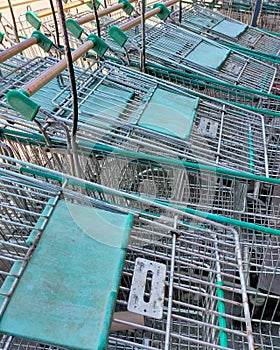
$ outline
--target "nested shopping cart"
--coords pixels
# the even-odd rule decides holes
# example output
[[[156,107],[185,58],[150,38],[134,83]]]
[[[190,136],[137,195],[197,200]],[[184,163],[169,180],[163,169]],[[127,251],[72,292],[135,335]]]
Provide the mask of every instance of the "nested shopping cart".
[[[214,77],[218,80],[240,85],[269,93],[273,85],[276,75],[276,69],[269,65],[245,55],[229,49],[210,40],[172,24],[158,21],[150,18],[149,22],[146,26],[146,62],[157,63],[163,66],[178,69],[182,71],[191,72],[208,77]],[[117,26],[112,26],[109,31],[111,37],[121,46],[125,48],[125,52],[131,60],[139,60],[139,53],[142,49],[142,35],[139,26],[142,18],[139,17]],[[147,12],[146,17],[148,18],[154,15],[156,9]],[[170,12],[166,12],[164,17],[160,16],[164,19]]]
[[[202,98],[198,98],[179,88],[141,74],[135,71],[109,63],[100,63],[87,70],[77,78],[78,103],[79,107],[79,130],[76,137],[81,141],[89,139],[93,142],[100,142],[113,146],[138,150],[145,149],[147,153],[168,155],[202,161],[257,174],[268,175],[265,144],[265,134],[263,117],[228,104],[216,102],[212,104]],[[71,126],[72,122],[72,103],[70,87],[66,85],[62,89],[59,81],[55,79],[57,66],[61,68],[65,61],[60,61],[54,66],[44,72],[37,80],[29,81],[31,77],[36,77],[39,70],[39,62],[36,66],[36,71],[28,69],[28,77],[12,82],[12,87],[20,89],[9,93],[8,98],[11,105],[21,113],[33,120],[39,111],[37,120],[47,121],[53,118],[61,123]],[[43,59],[43,66],[50,65],[56,61]],[[46,83],[46,79],[50,82],[44,87],[38,88],[37,81]],[[86,48],[95,44],[88,40],[82,47]],[[37,91],[33,101],[26,96],[32,96]],[[41,100],[44,108],[40,110]],[[5,91],[11,90],[9,85]],[[49,74],[55,72],[54,77]]]
[[[48,344],[66,348],[91,349],[129,349],[133,348],[144,349],[196,349],[208,347],[212,349],[254,349],[248,301],[238,233],[234,227],[221,225],[151,201],[29,164],[2,157],[0,170],[1,182],[1,300],[2,304],[0,325],[3,347],[26,346],[44,347]],[[116,205],[115,201],[104,201],[95,196],[97,192],[108,193],[112,197],[126,196],[127,206]],[[137,210],[137,202],[163,209],[160,216],[153,212]],[[33,177],[25,176],[25,172],[33,172]]]
[[[140,101],[144,101],[147,91],[154,91],[156,87],[173,94],[179,90],[173,90],[171,85],[167,87],[159,81],[148,77],[132,70],[107,63],[103,63],[95,66],[95,71],[77,68],[76,73],[79,77],[78,84],[87,97],[87,106],[95,108],[98,113],[98,129],[90,122],[96,117],[95,113],[81,114],[81,127],[78,132],[77,147],[76,153],[80,163],[81,177],[118,189],[146,195],[179,204],[187,203],[194,209],[203,210],[233,218],[241,218],[248,222],[265,224],[266,217],[271,214],[261,211],[263,207],[269,208],[270,196],[264,200],[269,186],[263,178],[244,176],[237,172],[230,179],[227,171],[217,174],[215,169],[203,171],[200,175],[201,167],[210,160],[201,154],[198,158],[192,150],[176,148],[166,150],[160,143],[160,136],[150,139],[148,132],[141,135],[124,133],[119,127],[108,130],[103,126],[102,117],[103,113],[110,117],[113,113],[123,111],[121,95],[127,88],[133,89],[137,112],[141,107]],[[37,100],[44,108],[42,117],[47,119],[35,118],[40,124],[35,124],[18,115],[2,101],[1,131],[2,153],[73,174],[71,160],[74,154],[69,138],[72,112],[68,95],[69,88],[67,74],[62,74],[59,81],[53,80],[50,85],[39,90]],[[49,61],[36,59],[6,77],[5,84],[2,88],[3,93],[29,79],[41,69],[46,70],[46,64],[51,66],[56,60],[50,58]],[[254,163],[260,145],[250,143],[254,140],[249,138],[249,173],[256,173],[254,166],[264,166],[263,161],[258,165]],[[60,102],[55,107],[50,103],[51,93],[57,102],[63,96],[67,102],[67,111]],[[97,93],[91,86],[91,79],[98,86]],[[107,96],[105,87],[110,88],[111,93]],[[123,127],[126,132],[129,124],[125,123]],[[182,162],[190,159],[193,164]],[[223,104],[223,113],[228,113]],[[164,136],[162,140],[166,143],[168,139]],[[66,111],[69,119],[63,117]],[[206,143],[204,154],[208,152]],[[267,168],[262,173],[267,176]],[[257,208],[261,215],[256,216]],[[265,182],[261,187],[258,182]],[[235,168],[234,163],[230,168]]]
[[[225,16],[218,12],[196,4],[195,5],[184,8],[181,14],[181,18],[180,25],[184,28],[206,36],[211,39],[227,45],[230,47],[244,51],[244,53],[258,57],[262,56],[266,59],[277,60],[280,50],[280,37],[243,23]],[[172,14],[172,18],[178,21],[180,12],[178,11]]]
[[[220,220],[236,219],[244,221],[244,229],[261,230],[265,227],[275,228],[268,224],[276,217],[271,209],[272,192],[274,185],[278,183],[278,179],[265,177],[203,164],[198,162],[188,162],[176,157],[165,157],[144,147],[134,150],[128,144],[120,150],[115,143],[114,146],[84,138],[78,142],[75,152],[80,168],[79,177],[119,190],[153,199],[159,200],[171,205],[183,206],[187,205],[192,212],[206,212],[210,215],[220,215]],[[0,123],[0,149],[2,154],[36,164],[68,173],[75,173],[72,162],[73,152],[65,136],[65,131],[61,129],[60,134],[53,135],[52,130],[46,130],[47,137],[40,134],[40,129],[31,123],[17,119],[11,113],[6,116],[6,123],[2,119]],[[125,205],[124,201],[120,198],[118,204]]]

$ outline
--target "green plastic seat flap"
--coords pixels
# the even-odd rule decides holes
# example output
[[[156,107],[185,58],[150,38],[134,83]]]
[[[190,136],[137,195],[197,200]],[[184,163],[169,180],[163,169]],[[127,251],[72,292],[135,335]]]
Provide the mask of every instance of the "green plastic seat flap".
[[[211,28],[213,24],[211,20],[211,18],[206,18],[200,17],[195,14],[189,16],[185,22],[183,17],[182,20],[185,25],[189,25],[189,24],[197,26],[198,28],[201,27],[209,27]]]
[[[118,119],[123,113],[127,105],[134,95],[135,93],[133,90],[129,91],[125,90],[121,90],[110,86],[104,85],[100,85],[94,92],[94,94],[90,95],[86,100],[81,103],[79,110],[81,115],[79,119],[80,120],[97,126],[103,124],[109,127],[112,127],[114,121]],[[80,112],[85,112],[96,115],[94,121]],[[101,117],[109,118],[112,122],[106,121],[98,121],[98,118],[103,118]]]
[[[158,88],[155,91],[138,122],[138,125],[145,128],[164,134],[174,137],[184,139],[188,139],[190,135],[194,118],[196,114],[199,98],[184,96],[166,91]]]
[[[222,64],[227,58],[230,52],[230,50],[222,47],[219,47],[207,42],[201,42],[186,56],[188,60],[189,60],[200,65],[216,69],[218,70]]]
[[[247,29],[248,25],[241,23],[230,21],[225,19],[223,20],[212,28],[214,30],[217,32],[230,37],[235,38],[236,38]]]
[[[0,332],[68,348],[83,349],[105,349],[119,284],[129,235],[133,219],[132,215],[119,214],[71,203],[63,200],[59,200],[53,211],[30,260],[19,281],[0,321]]]

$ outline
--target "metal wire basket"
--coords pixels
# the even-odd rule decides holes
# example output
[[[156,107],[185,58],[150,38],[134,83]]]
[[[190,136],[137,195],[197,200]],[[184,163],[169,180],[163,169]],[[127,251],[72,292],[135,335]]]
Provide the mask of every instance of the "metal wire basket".
[[[0,330],[11,335],[2,337],[3,346],[14,348],[18,343],[22,346],[43,348],[45,343],[66,347],[72,345],[85,332],[87,327],[79,327],[72,337],[64,337],[61,327],[65,330],[69,327],[69,319],[64,323],[65,312],[70,313],[64,307],[58,311],[60,326],[58,330],[51,327],[57,322],[54,313],[45,310],[41,300],[50,297],[56,306],[61,305],[60,293],[70,298],[72,306],[77,308],[74,323],[78,319],[81,306],[80,286],[73,285],[73,275],[79,281],[83,280],[78,271],[84,264],[86,251],[77,251],[75,260],[68,253],[85,239],[90,247],[98,241],[101,247],[102,226],[93,225],[97,230],[92,230],[88,224],[89,212],[99,214],[95,219],[103,217],[105,228],[107,220],[112,226],[112,216],[122,221],[124,216],[134,215],[134,222],[129,224],[129,238],[123,265],[118,272],[121,276],[115,303],[105,303],[106,308],[114,311],[112,324],[108,323],[102,335],[108,334],[107,348],[180,349],[186,348],[197,349],[207,346],[213,349],[225,348],[230,349],[253,349],[253,343],[244,275],[242,269],[241,249],[237,232],[233,228],[215,224],[206,219],[202,219],[167,207],[161,215],[137,210],[129,198],[125,207],[94,198],[95,185],[54,172],[26,164],[10,159],[14,164],[1,163],[1,267],[1,299],[3,303]],[[32,322],[39,316],[40,320],[36,324],[36,334],[31,336],[30,327],[24,330],[20,321],[10,324],[14,303],[24,292],[24,302],[28,310],[32,296],[32,309],[24,323]],[[73,228],[56,239],[56,246],[63,244],[66,254],[57,254],[56,247],[44,265],[44,273],[30,278],[42,254],[55,233],[61,232],[61,226]],[[60,290],[52,272],[47,269],[52,263],[56,263],[55,276],[61,273]],[[83,292],[84,304],[88,293],[97,287],[87,283]],[[32,178],[21,174],[23,167],[35,170]],[[101,304],[103,299],[95,293],[96,299],[87,305],[95,311],[97,299]],[[110,250],[112,255],[119,253],[114,240],[114,247],[103,247],[106,251]],[[99,256],[87,256],[88,261],[94,260],[98,268]],[[119,196],[123,193],[107,189],[112,195]],[[103,272],[97,270],[94,275],[102,279]],[[91,278],[88,271],[83,269],[87,281]],[[40,288],[41,283],[47,283],[48,288]],[[48,322],[48,333],[44,328],[45,321]],[[81,194],[87,186],[87,196]],[[113,229],[120,231],[121,223]],[[138,201],[150,202],[139,197]],[[78,347],[85,347],[84,340]],[[104,320],[97,318],[98,325]],[[52,294],[52,288],[56,288],[57,292]],[[104,255],[99,260],[104,264]],[[69,276],[72,282],[67,286]],[[22,336],[31,340],[21,340]],[[84,255],[80,261],[79,254]],[[60,218],[63,212],[64,220]]]
[[[252,53],[265,53],[277,56],[280,50],[280,38],[272,34],[230,18],[208,8],[196,4],[191,6],[183,8],[180,24],[182,27],[200,34],[206,35],[209,39],[216,40],[221,43],[230,44],[235,48],[242,48],[242,47],[250,49]],[[178,21],[179,12],[178,10],[171,17]],[[250,54],[249,49],[247,54]]]
[[[276,69],[269,65],[237,52],[226,48],[216,43],[170,23],[165,23],[150,19],[150,24],[146,26],[146,62],[157,63],[163,66],[178,69],[184,72],[190,72],[209,77],[214,77],[218,80],[256,89],[266,92],[271,91],[276,74]],[[125,43],[122,42],[128,53],[128,57],[135,60],[139,61],[139,53],[142,49],[142,37],[139,25],[135,25],[132,29],[129,22],[120,25],[121,29],[125,29],[125,36],[129,38]],[[111,28],[110,32],[112,37],[116,37],[115,30]],[[206,57],[204,52],[209,52]]]
[[[103,63],[80,75],[77,81],[79,112],[79,132],[77,136],[79,142],[89,139],[93,142],[100,142],[112,146],[140,151],[142,149],[151,154],[160,154],[187,159],[198,160],[244,171],[267,175],[268,168],[266,158],[264,124],[261,115],[255,114],[216,100],[214,104],[204,101],[175,86],[166,84],[132,70],[108,63]],[[34,96],[35,100],[43,106],[48,113],[38,118],[50,117],[71,127],[71,117],[72,111],[70,86],[61,89],[59,81],[54,80]],[[51,65],[54,61],[44,59],[41,63],[33,61],[36,72],[30,68],[20,78],[12,82],[12,86],[21,88],[23,81],[29,79],[37,74],[41,66]],[[157,111],[157,117],[149,118],[151,111]],[[53,93],[53,100],[51,105],[50,86]],[[236,124],[231,124],[233,118]],[[176,118],[178,124],[173,124]],[[7,86],[6,91],[11,88]],[[172,122],[170,117],[172,112]]]

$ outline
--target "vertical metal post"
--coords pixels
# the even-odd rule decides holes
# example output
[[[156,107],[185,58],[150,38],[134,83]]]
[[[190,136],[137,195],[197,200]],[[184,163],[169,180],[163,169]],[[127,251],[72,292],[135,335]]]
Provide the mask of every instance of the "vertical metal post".
[[[167,313],[166,330],[165,339],[164,350],[169,350],[170,348],[170,344],[171,324],[172,311],[173,295],[174,275],[175,265],[176,247],[176,243],[177,237],[175,232],[172,232],[172,250],[171,259],[170,274],[169,281],[168,302],[168,308]],[[174,223],[173,227],[176,231],[178,218],[177,214],[174,218]]]
[[[182,0],[180,0],[179,3],[179,13],[178,20],[180,24],[182,20]]]
[[[262,0],[257,0],[255,6],[251,24],[253,27],[257,27],[258,18],[261,11],[262,5]]]
[[[101,34],[100,25],[97,9],[96,3],[95,0],[92,0],[92,5],[94,13],[96,25],[98,38],[99,36],[101,39]]]
[[[50,5],[52,13],[55,29],[56,37],[56,43],[59,48],[60,48],[59,31],[57,20],[54,7],[53,0],[49,0]]]
[[[146,51],[145,48],[145,14],[146,0],[142,0],[142,5],[141,18],[142,36],[142,47],[140,61],[140,68],[141,72],[145,72]]]

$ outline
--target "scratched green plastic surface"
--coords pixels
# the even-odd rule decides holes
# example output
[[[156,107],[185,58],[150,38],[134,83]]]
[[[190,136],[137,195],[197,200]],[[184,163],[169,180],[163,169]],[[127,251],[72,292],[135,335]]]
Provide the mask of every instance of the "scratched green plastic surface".
[[[235,22],[230,21],[225,19],[212,28],[214,30],[224,35],[234,38],[236,38],[247,29],[248,26],[246,24]]]
[[[199,99],[194,97],[188,97],[169,92],[158,88],[154,93],[143,113],[137,125],[165,134],[182,139],[187,139],[190,135],[194,118],[195,118],[196,111]]]
[[[206,42],[202,42],[197,46],[186,56],[188,60],[203,66],[212,68],[217,69],[219,69],[221,65],[226,59],[230,52],[231,51],[227,49],[222,47],[215,46],[210,43]]]
[[[119,283],[129,234],[132,222],[132,216],[113,213],[69,203],[61,199],[55,208],[29,263],[20,280],[0,322],[0,332],[69,348],[82,349],[105,349]]]
[[[91,119],[91,117],[81,113],[79,120],[81,121],[85,121],[90,124],[99,125],[104,123],[108,126],[112,126],[112,122],[118,119],[124,111],[127,105],[135,93],[132,89],[131,91],[116,89],[116,88],[104,85],[100,85],[95,91],[94,94],[90,95],[88,99],[82,102],[80,106],[79,111],[89,113],[95,115],[96,119]],[[110,118],[111,122],[110,121],[98,122],[98,118],[102,118],[103,117]]]

